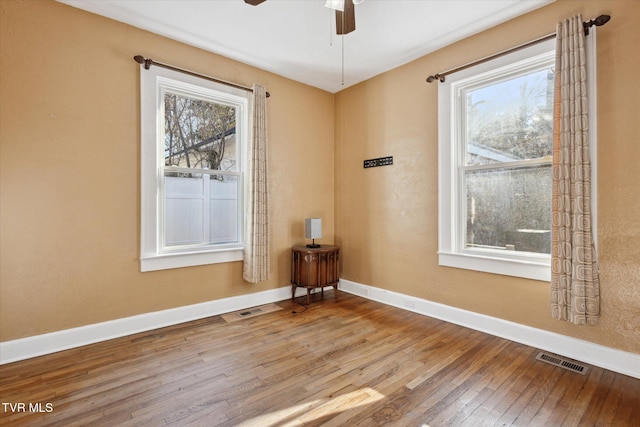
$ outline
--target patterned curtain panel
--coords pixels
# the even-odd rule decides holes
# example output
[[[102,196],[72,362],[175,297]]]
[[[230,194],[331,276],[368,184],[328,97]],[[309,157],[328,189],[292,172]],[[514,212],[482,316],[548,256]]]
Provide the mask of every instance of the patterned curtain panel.
[[[244,280],[252,283],[256,283],[268,280],[270,276],[270,244],[269,221],[268,177],[267,162],[267,126],[266,93],[265,88],[259,85],[253,85],[252,119],[246,184],[245,239],[243,274]]]
[[[591,195],[591,172],[588,139],[585,44],[585,38],[581,15],[558,23],[557,30],[554,115],[552,251],[551,305],[552,317],[577,324],[596,325],[599,317],[599,283],[597,261],[592,232]]]

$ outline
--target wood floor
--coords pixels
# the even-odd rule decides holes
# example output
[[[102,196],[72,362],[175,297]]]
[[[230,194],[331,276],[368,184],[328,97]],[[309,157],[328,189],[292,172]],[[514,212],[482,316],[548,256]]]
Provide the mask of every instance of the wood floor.
[[[0,425],[125,426],[199,425],[204,426],[378,426],[488,426],[492,425],[547,426],[640,426],[640,380],[591,366],[586,376],[535,360],[536,349],[340,292],[337,301],[330,290],[323,299],[314,294],[309,310],[294,314],[303,307],[285,300],[278,304],[285,309],[229,323],[218,316],[15,363],[0,366]],[[20,411],[19,403],[25,403],[25,411]]]

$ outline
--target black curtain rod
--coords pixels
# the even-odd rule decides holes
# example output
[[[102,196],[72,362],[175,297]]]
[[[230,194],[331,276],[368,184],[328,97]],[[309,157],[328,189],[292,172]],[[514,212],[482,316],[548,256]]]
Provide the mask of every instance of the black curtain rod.
[[[503,51],[498,53],[472,62],[444,72],[431,75],[425,80],[429,83],[431,83],[436,80],[444,82],[447,75],[457,72],[488,61],[505,55],[512,52],[531,46],[556,37],[556,32],[548,35]],[[607,23],[612,18],[608,15],[601,15],[596,18],[586,22],[583,22],[583,26],[585,35],[589,35],[589,28],[592,26],[601,26]]]
[[[245,86],[222,80],[218,79],[208,76],[200,74],[187,70],[182,69],[169,65],[155,61],[149,58],[145,58],[140,55],[136,55],[133,59],[138,63],[145,66],[144,67],[147,71],[153,65],[179,72],[211,81],[247,91],[249,92],[253,92],[253,89]],[[270,93],[266,91],[266,97],[270,97]]]

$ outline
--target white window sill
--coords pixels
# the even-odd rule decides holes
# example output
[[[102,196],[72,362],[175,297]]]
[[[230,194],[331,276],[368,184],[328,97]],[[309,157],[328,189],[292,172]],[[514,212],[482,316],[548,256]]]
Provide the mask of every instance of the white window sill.
[[[230,262],[239,261],[243,261],[243,247],[197,252],[184,252],[167,254],[149,255],[140,257],[140,264],[141,272],[153,271],[203,265]]]
[[[506,259],[482,254],[456,253],[448,253],[440,251],[439,254],[439,265],[478,271],[511,276],[549,282],[551,278],[550,260],[545,258],[537,259],[533,258],[529,259]]]

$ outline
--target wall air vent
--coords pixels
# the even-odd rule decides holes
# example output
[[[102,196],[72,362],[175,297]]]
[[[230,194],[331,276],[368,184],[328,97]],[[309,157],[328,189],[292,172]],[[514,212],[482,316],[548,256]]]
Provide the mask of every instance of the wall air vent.
[[[571,371],[585,375],[588,371],[588,367],[574,361],[569,360],[549,353],[541,352],[537,355],[536,359]]]
[[[261,313],[264,311],[259,308],[255,308],[255,309],[244,311],[237,313],[238,316],[243,317],[244,317]]]
[[[273,303],[269,303],[261,306],[245,309],[234,312],[223,314],[221,316],[226,322],[231,322],[242,319],[250,318],[283,309],[279,306]]]

